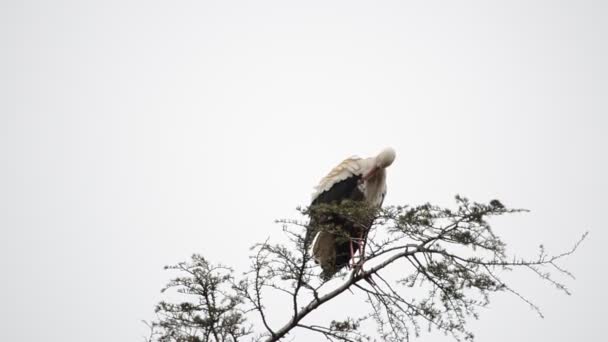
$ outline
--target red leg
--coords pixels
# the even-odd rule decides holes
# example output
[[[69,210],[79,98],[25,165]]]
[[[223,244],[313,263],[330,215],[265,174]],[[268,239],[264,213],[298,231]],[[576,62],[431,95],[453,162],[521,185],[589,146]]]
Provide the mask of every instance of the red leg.
[[[360,247],[359,251],[360,259],[358,263],[357,262],[357,267],[362,268],[363,265],[365,261],[365,254],[366,242],[366,238],[367,232],[361,232],[360,238],[359,239],[360,243],[359,247]]]
[[[349,260],[349,264],[348,262],[349,267],[351,267],[355,265],[351,265],[351,260],[353,260],[354,256],[354,252],[353,243],[352,239],[349,239],[349,247],[350,251]]]
[[[362,267],[365,260],[364,253],[365,253],[366,241],[365,236],[365,232],[362,232],[361,235],[361,242],[360,257],[361,255],[360,262],[360,267]]]
[[[353,268],[357,266],[357,263],[355,259],[356,256],[355,255],[357,252],[354,247],[353,244],[356,243],[357,249],[360,247],[360,243],[359,242],[353,242],[357,240],[352,238],[350,239],[351,253],[351,257],[349,261],[349,262]]]

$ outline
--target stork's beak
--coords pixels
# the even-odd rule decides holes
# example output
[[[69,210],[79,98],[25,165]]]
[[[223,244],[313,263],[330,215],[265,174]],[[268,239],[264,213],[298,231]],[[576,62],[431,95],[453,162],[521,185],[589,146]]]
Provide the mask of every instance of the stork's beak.
[[[379,169],[376,165],[372,170],[362,177],[362,181],[366,181],[370,178],[373,177],[378,170]]]

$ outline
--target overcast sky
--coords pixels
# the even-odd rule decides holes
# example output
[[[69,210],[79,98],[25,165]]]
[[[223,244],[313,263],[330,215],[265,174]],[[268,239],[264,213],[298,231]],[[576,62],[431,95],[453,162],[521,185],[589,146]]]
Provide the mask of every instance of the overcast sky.
[[[569,298],[524,270],[512,278],[517,289],[540,305],[546,317],[543,321],[524,303],[501,293],[471,326],[480,341],[603,341],[607,293],[606,222],[608,158],[608,7],[603,1],[296,1],[1,1],[0,12],[0,341],[137,341],[147,332],[140,320],[152,318],[160,289],[171,276],[161,266],[185,260],[195,252],[242,270],[247,264],[248,247],[281,231],[272,219],[296,216],[295,206],[308,204],[313,186],[330,168],[349,155],[369,156],[390,145],[397,151],[397,159],[389,171],[387,204],[451,203],[456,192],[482,202],[497,198],[509,206],[529,208],[531,213],[492,221],[517,255],[533,257],[540,242],[550,251],[564,251],[588,229],[591,236],[565,264],[578,278],[567,283],[574,292]],[[450,340],[439,333],[424,334],[420,341]],[[285,317],[274,316],[271,322],[281,326]],[[295,341],[307,340],[296,332]],[[335,312],[318,313],[331,318]]]

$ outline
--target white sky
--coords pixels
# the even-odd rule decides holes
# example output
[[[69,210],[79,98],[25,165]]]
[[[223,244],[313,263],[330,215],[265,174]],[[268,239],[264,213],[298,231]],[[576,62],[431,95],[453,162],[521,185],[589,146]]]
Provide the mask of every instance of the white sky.
[[[523,271],[512,278],[517,288],[543,308],[546,318],[542,321],[522,302],[501,293],[471,326],[480,341],[600,341],[607,306],[605,245],[608,241],[605,219],[608,165],[607,140],[608,41],[607,4],[600,1],[468,1],[464,2],[262,1],[1,1],[0,6],[0,318],[0,341],[138,341],[147,329],[139,320],[150,319],[161,288],[171,275],[162,266],[187,259],[194,251],[242,270],[247,263],[248,246],[280,232],[273,219],[295,216],[295,206],[308,204],[312,186],[342,158],[355,154],[368,157],[387,145],[396,148],[398,158],[389,171],[387,204],[451,203],[456,192],[483,202],[497,197],[507,205],[531,209],[532,213],[496,220],[496,227],[517,254],[534,256],[541,242],[552,252],[567,249],[586,229],[592,232],[580,251],[565,263],[578,278],[568,282],[575,295],[568,297]],[[437,333],[423,335],[420,341],[450,340]],[[283,323],[284,317],[273,317],[275,326]]]

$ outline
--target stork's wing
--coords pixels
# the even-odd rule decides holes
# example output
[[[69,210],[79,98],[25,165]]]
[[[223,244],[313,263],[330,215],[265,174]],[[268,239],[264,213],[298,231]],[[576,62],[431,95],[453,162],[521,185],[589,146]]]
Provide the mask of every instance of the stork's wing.
[[[365,169],[365,163],[363,159],[357,157],[353,157],[345,160],[329,172],[329,174],[323,178],[317,187],[312,199],[311,207],[318,204],[328,203],[338,203],[345,199],[356,200],[363,200],[363,194],[359,188],[359,182]],[[328,222],[332,218],[322,214],[311,212],[311,218],[305,239],[305,247],[308,248],[319,231],[321,225]]]
[[[312,200],[313,202],[323,193],[331,189],[335,184],[348,178],[362,174],[362,163],[363,159],[356,157],[351,157],[346,159],[339,164],[330,171],[319,183],[315,188],[315,190],[312,196]]]

